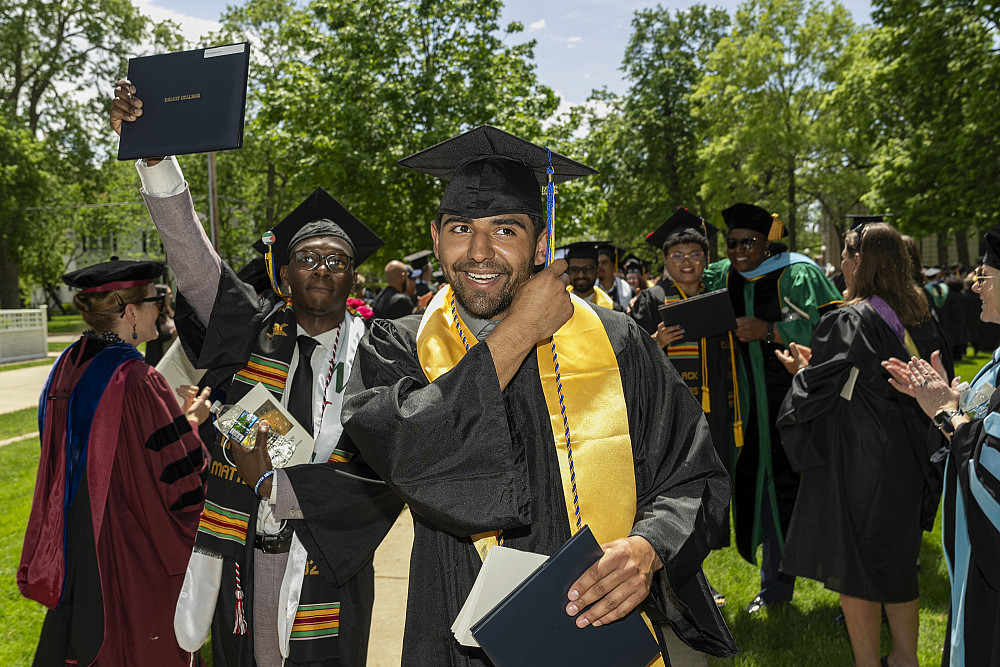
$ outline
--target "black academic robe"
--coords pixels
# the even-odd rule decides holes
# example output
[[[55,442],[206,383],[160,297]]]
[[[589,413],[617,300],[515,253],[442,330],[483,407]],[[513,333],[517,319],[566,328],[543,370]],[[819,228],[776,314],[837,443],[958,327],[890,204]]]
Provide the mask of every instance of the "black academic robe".
[[[416,358],[417,316],[394,321],[375,320],[360,345],[342,411],[345,428],[368,462],[409,505],[415,522],[402,661],[404,665],[489,665],[482,651],[459,646],[449,631],[483,564],[470,536],[502,528],[507,547],[551,555],[570,537],[563,487],[535,354],[529,354],[505,390],[501,392],[489,348],[486,344],[475,345],[453,369],[429,384]],[[633,534],[647,538],[665,566],[654,578],[646,609],[654,623],[668,622],[690,646],[717,655],[732,655],[736,650],[700,569],[716,533],[721,529],[729,495],[729,480],[714,451],[702,411],[654,342],[626,317],[606,309],[595,308],[609,335],[620,368],[632,442],[638,509]]]
[[[410,297],[391,286],[388,286],[377,295],[372,303],[373,317],[383,319],[397,319],[412,314],[414,307],[414,301]]]
[[[914,399],[893,390],[881,362],[892,357],[906,359],[910,355],[888,324],[866,303],[857,303],[829,313],[822,318],[813,335],[811,366],[797,374],[782,406],[778,422],[785,451],[801,481],[780,567],[784,573],[818,580],[831,590],[863,599],[885,603],[905,603],[918,598],[917,567],[922,529],[931,530],[941,492],[941,468],[929,459],[943,442],[938,435],[928,441],[930,422]],[[949,373],[952,367],[942,333],[934,318],[907,328],[922,358],[929,359],[932,352],[941,348]]]
[[[336,639],[338,658],[309,659],[308,655],[297,661],[294,652],[285,664],[365,665],[374,595],[373,553],[402,509],[402,504],[370,470],[347,437],[342,437],[336,449],[354,454],[349,463],[309,464],[284,468],[304,517],[288,521],[311,558],[307,574],[319,574],[327,586],[317,583],[310,588],[324,599],[309,599],[310,591],[305,587],[301,604],[340,601],[339,633]],[[233,385],[233,375],[242,369],[260,344],[261,330],[271,330],[272,314],[280,301],[272,291],[258,297],[252,287],[242,281],[223,263],[218,291],[208,326],[202,324],[181,293],[178,299],[176,321],[180,340],[195,366],[208,369],[201,384],[213,388],[212,400],[224,402]],[[228,553],[223,564],[222,585],[212,625],[213,660],[215,665],[250,667],[254,664],[253,641],[253,614],[247,611],[244,615],[249,630],[244,634],[234,634],[236,564],[240,566],[240,582],[247,610],[254,608],[254,559],[258,501],[249,485],[239,489],[247,499],[250,518],[245,543],[238,553]],[[217,461],[225,461],[219,435],[208,419],[200,431]],[[209,475],[209,500],[212,496],[212,480],[217,476],[226,476],[227,469],[220,468]],[[319,543],[336,542],[337,548],[324,552]]]
[[[730,406],[732,387],[732,366],[728,335],[721,335],[695,341],[683,340],[662,350],[692,393],[698,405],[703,405],[703,368],[707,368],[707,381],[709,401],[709,409],[706,415],[716,452],[728,472],[732,473],[735,454],[731,439],[732,429]],[[679,290],[672,280],[668,279],[641,292],[636,299],[629,314],[646,333],[655,335],[658,325],[662,320],[658,310],[661,305],[683,298]],[[724,548],[730,544],[727,513],[727,529],[718,535],[718,539],[713,548]],[[702,359],[702,349],[706,355]]]

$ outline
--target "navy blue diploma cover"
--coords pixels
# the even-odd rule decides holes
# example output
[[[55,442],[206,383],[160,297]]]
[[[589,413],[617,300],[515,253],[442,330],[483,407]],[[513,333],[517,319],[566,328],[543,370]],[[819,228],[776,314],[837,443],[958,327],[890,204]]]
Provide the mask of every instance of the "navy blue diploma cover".
[[[531,575],[472,627],[472,633],[496,667],[505,667],[525,665],[550,665],[644,667],[660,654],[660,647],[641,617],[639,607],[619,621],[597,627],[577,628],[575,618],[566,614],[565,609],[569,602],[567,595],[571,585],[602,557],[603,552],[588,526],[584,526]]]
[[[129,59],[128,78],[136,88],[136,94],[143,103],[143,114],[134,122],[123,122],[118,155],[119,160],[216,151],[239,148],[242,142],[250,50],[248,42],[237,44]]]
[[[659,306],[659,313],[665,326],[680,325],[684,330],[684,341],[696,341],[703,338],[719,335],[737,329],[735,314],[726,288],[690,297]]]

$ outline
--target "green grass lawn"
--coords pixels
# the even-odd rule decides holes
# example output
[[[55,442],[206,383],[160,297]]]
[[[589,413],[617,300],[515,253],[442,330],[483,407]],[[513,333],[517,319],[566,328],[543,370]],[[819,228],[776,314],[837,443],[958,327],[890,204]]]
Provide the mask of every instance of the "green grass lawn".
[[[55,315],[48,321],[48,332],[51,334],[68,333],[80,333],[88,328],[81,315],[75,312],[71,314],[63,315]]]

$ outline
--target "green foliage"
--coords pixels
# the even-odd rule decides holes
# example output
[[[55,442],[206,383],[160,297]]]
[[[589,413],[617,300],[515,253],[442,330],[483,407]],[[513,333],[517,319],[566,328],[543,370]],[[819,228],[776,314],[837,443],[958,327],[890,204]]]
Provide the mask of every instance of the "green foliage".
[[[872,205],[887,208],[898,214],[901,227],[919,234],[988,227],[997,223],[997,189],[1000,184],[1000,151],[996,139],[1000,131],[1000,120],[992,109],[1000,95],[1000,59],[996,45],[998,21],[994,4],[983,2],[913,0],[906,2],[874,2],[873,17],[880,26],[870,42],[871,58],[877,65],[868,79],[872,96],[881,106],[877,124],[871,124],[869,136],[877,151],[871,172],[872,191],[866,198]]]
[[[836,160],[840,150],[830,98],[850,60],[849,46],[856,29],[848,12],[840,3],[814,0],[748,0],[737,9],[732,32],[718,43],[693,97],[698,103],[697,114],[705,124],[705,140],[699,154],[705,163],[701,191],[713,222],[722,222],[717,212],[736,201],[752,201],[781,214],[789,233],[789,245],[795,250],[799,219],[814,201],[802,193],[803,185],[811,182],[816,190],[827,187],[817,172],[818,160]]]
[[[703,128],[693,113],[694,103],[688,93],[700,79],[706,60],[727,29],[730,20],[723,10],[696,5],[684,10],[671,11],[660,7],[638,10],[632,20],[633,31],[621,66],[631,83],[628,92],[620,98],[603,91],[595,91],[588,105],[575,110],[563,123],[588,131],[571,153],[602,172],[599,177],[594,177],[581,201],[571,201],[569,209],[585,222],[579,231],[610,238],[628,249],[636,249],[643,235],[658,225],[677,205],[700,211],[698,172],[700,168],[697,151],[703,136]]]

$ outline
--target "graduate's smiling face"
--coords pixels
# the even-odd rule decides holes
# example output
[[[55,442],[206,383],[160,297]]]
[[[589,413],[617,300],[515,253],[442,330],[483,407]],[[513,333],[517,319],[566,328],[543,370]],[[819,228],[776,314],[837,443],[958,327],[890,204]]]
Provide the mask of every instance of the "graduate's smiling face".
[[[493,320],[501,319],[506,315],[518,287],[531,277],[534,264],[544,262],[546,236],[544,232],[536,239],[531,218],[525,214],[507,214],[473,219],[443,213],[440,223],[431,225],[435,256],[439,259],[445,280],[450,284],[459,303],[472,315],[478,318]]]
[[[735,228],[730,231],[726,238],[727,248],[727,254],[734,268],[738,271],[744,272],[751,271],[759,266],[765,260],[767,242],[764,236],[749,229]]]
[[[585,258],[568,259],[568,266],[567,273],[570,279],[574,293],[580,296],[588,296],[592,292],[597,279],[599,270],[598,266],[593,259]]]
[[[701,245],[696,243],[681,243],[670,246],[663,254],[664,262],[669,276],[675,281],[682,284],[695,284],[701,280],[704,270],[704,262],[705,252]]]
[[[280,276],[285,290],[291,293],[293,309],[298,313],[314,318],[342,317],[346,307],[346,300],[355,281],[355,272],[353,268],[353,251],[345,239],[332,236],[308,238],[297,244],[291,249],[289,265],[280,268]],[[331,270],[327,263],[337,264],[334,259],[322,259],[335,254],[342,264],[346,262],[344,270],[337,272]],[[314,262],[314,268],[306,268]]]

